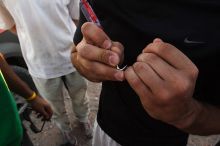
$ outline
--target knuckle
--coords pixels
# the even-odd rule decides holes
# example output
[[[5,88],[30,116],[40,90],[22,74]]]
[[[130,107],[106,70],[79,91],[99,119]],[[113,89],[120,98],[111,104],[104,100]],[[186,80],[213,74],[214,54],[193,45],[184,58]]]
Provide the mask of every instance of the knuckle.
[[[119,48],[123,51],[124,49],[123,45],[119,42],[114,42],[114,45]]]
[[[199,73],[199,70],[198,69],[194,64],[192,68],[189,72],[189,77],[192,79],[196,79]]]
[[[77,48],[77,49],[79,53],[79,55],[84,56],[88,55],[92,53],[92,51],[87,51],[89,46],[90,45],[85,43],[81,45]]]
[[[137,78],[132,78],[134,79],[130,80],[130,85],[131,83],[133,87],[137,88],[141,88],[140,85],[140,80]]]
[[[192,82],[189,80],[184,80],[180,83],[182,84],[179,84],[178,88],[179,86],[179,91],[180,95],[182,95],[186,93],[191,87],[192,86]]]
[[[156,62],[154,61],[158,59],[157,55],[156,55],[152,53],[147,53],[146,56],[147,61],[150,62]]]
[[[75,54],[71,56],[71,60],[74,67],[78,69],[79,67],[78,62],[78,58],[76,54]]]
[[[160,92],[158,92],[157,96],[159,97],[157,101],[157,104],[162,105],[166,105],[170,102],[172,94],[171,96],[171,94],[168,90],[162,89],[161,88]]]
[[[173,91],[172,95],[173,94],[172,96],[173,98],[178,97],[182,97],[187,93],[189,93],[187,92],[191,89],[192,85],[192,82],[189,80],[180,80],[176,81],[173,85]]]
[[[76,53],[71,53],[71,54],[70,58],[73,65],[74,65],[76,57]]]
[[[130,68],[126,69],[125,73],[125,77],[129,83],[132,87],[139,88],[141,86],[140,81],[137,77],[134,76],[132,72],[133,72],[133,71],[132,67],[128,67]]]
[[[111,55],[109,50],[107,50],[103,49],[101,54],[98,56],[98,60],[102,62],[107,64],[109,59],[110,54]]]
[[[147,64],[140,62],[136,62],[136,64],[135,62],[133,66],[136,71],[139,71],[144,70],[145,66],[146,64],[147,66]]]
[[[92,71],[91,72],[93,71],[95,67],[93,67],[89,65],[85,65],[85,69],[88,71]]]
[[[76,52],[76,46],[73,42],[70,46],[71,50],[71,52]]]
[[[158,43],[156,43],[155,50],[157,52],[158,52],[162,53],[167,51],[167,48],[169,48],[169,44],[162,42]]]

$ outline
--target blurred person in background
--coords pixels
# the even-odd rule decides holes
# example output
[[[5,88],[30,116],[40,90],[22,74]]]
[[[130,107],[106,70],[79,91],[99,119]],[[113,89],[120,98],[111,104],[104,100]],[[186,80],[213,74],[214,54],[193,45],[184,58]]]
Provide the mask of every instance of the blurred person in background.
[[[79,12],[79,0],[40,0],[36,1],[28,0],[29,1],[0,0],[0,29],[9,29],[17,34],[20,42],[22,53],[28,67],[28,70],[31,75],[36,86],[41,96],[45,97],[51,105],[54,112],[53,118],[56,124],[61,130],[65,139],[65,144],[76,145],[77,141],[72,130],[66,111],[64,103],[64,89],[67,89],[69,95],[72,100],[73,110],[81,125],[84,127],[86,136],[90,138],[92,137],[92,128],[88,118],[89,110],[87,97],[85,95],[87,87],[85,79],[76,71],[71,62],[70,57],[70,52],[73,45],[73,38],[76,28],[75,22],[77,23]]]
[[[43,98],[38,95],[23,81],[16,75],[12,69],[8,64],[4,58],[3,54],[0,53],[0,118],[1,116],[0,125],[0,145],[3,146],[19,146],[21,145],[22,137],[22,126],[18,113],[16,104],[14,98],[11,93],[11,91],[25,98],[26,100],[36,112],[43,116],[43,120],[50,120],[51,117],[53,113],[51,107],[47,101]]]

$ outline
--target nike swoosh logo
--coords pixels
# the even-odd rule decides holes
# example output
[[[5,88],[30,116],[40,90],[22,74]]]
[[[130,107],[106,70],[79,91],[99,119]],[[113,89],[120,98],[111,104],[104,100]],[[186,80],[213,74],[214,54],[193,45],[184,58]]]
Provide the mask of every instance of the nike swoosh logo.
[[[190,40],[186,37],[184,40],[184,43],[189,44],[204,44],[205,42],[200,41],[196,41]]]

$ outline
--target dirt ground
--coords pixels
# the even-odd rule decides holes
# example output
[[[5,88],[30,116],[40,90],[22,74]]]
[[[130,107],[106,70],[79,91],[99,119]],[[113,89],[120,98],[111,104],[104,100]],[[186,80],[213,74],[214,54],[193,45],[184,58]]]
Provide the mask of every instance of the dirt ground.
[[[46,123],[44,128],[42,132],[37,134],[33,133],[33,132],[28,130],[28,132],[34,144],[34,146],[60,146],[61,143],[62,145],[63,140],[60,132],[56,126],[53,123],[50,122]],[[97,83],[88,82],[88,87],[87,96],[89,97],[90,105],[90,109],[91,111],[89,117],[92,122],[93,123],[95,119],[97,111],[98,105],[99,97],[101,86],[101,84]],[[71,121],[73,128],[73,130],[78,140],[78,146],[91,146],[91,139],[87,139],[82,133],[82,129],[79,125],[73,113],[70,109],[71,109],[70,99],[67,97],[65,98],[66,108]],[[190,135],[188,146],[214,146],[216,142],[220,139],[220,135],[216,135],[207,137],[202,137],[198,136]],[[39,122],[36,124],[40,127],[43,123]],[[27,123],[24,123],[26,127],[28,127]]]

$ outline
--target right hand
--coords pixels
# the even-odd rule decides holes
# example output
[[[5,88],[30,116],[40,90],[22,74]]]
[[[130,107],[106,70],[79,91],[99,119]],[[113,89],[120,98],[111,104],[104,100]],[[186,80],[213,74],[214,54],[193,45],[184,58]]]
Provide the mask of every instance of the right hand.
[[[116,69],[117,65],[123,62],[124,54],[124,49],[122,44],[118,42],[114,42],[110,40],[110,39],[102,29],[98,27],[95,24],[88,22],[84,24],[83,25],[81,29],[83,35],[83,39],[82,40],[78,45],[73,47],[71,54],[71,59],[74,66],[79,72],[82,75],[89,80],[95,82],[100,82],[105,80],[120,81],[124,80],[124,72]]]
[[[198,74],[198,70],[194,63],[184,54],[180,50],[174,46],[168,43],[164,42],[160,39],[155,39],[153,42],[145,47],[142,52],[137,58],[137,62],[136,62],[131,66],[126,69],[125,73],[125,77],[131,87],[132,87],[139,97],[145,111],[151,116],[156,119],[167,123],[177,127],[177,128],[184,129],[189,128],[198,116],[202,108],[201,104],[192,98]]]
[[[33,100],[29,101],[30,105],[31,105],[32,109],[41,115],[42,115],[44,120],[50,120],[53,114],[52,108],[51,107],[47,101],[43,98],[37,95],[37,97]]]

